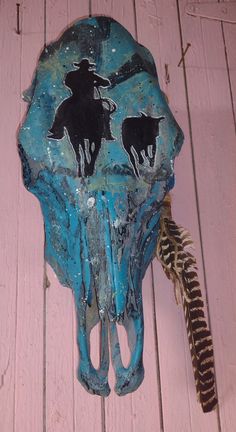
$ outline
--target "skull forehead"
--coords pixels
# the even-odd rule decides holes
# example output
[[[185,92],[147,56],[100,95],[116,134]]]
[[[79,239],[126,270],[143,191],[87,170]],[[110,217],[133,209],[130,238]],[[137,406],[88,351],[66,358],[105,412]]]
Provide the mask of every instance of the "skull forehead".
[[[159,86],[154,63],[151,55],[148,50],[137,43],[133,38],[121,25],[110,18],[98,17],[79,21],[64,33],[59,40],[46,47],[40,58],[35,77],[31,87],[26,96],[31,105],[20,133],[20,141],[33,176],[36,180],[39,170],[46,169],[55,172],[73,176],[80,187],[80,179],[76,178],[77,166],[73,149],[69,142],[68,133],[60,140],[49,139],[48,133],[57,109],[71,94],[69,89],[65,84],[65,77],[71,71],[76,70],[74,63],[79,62],[85,58],[96,66],[96,73],[109,79],[111,84],[108,88],[102,88],[102,95],[116,102],[117,108],[112,115],[112,132],[114,136],[114,141],[103,141],[96,162],[96,171],[86,182],[87,189],[107,189],[118,190],[123,187],[132,190],[136,188],[150,188],[149,181],[167,179],[172,173],[172,162],[178,150],[175,146],[175,142],[179,129],[167,105]],[[163,115],[164,119],[160,124],[159,135],[156,139],[157,149],[154,169],[150,172],[144,167],[144,172],[148,174],[137,180],[130,163],[129,155],[124,149],[122,141],[122,123],[129,117],[140,118],[141,112],[146,114],[146,121],[151,121]]]

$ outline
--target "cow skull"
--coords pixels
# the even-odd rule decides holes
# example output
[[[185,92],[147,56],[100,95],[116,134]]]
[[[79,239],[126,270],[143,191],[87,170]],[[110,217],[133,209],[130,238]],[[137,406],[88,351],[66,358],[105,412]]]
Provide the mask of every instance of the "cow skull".
[[[154,61],[148,50],[137,43],[123,27],[111,18],[101,17],[80,20],[64,32],[60,39],[45,48],[41,55],[32,85],[23,97],[29,102],[28,112],[19,134],[19,145],[25,186],[40,199],[45,226],[46,237],[45,256],[63,285],[72,288],[76,303],[78,330],[77,336],[80,358],[78,377],[80,381],[89,392],[105,396],[110,392],[107,376],[109,364],[108,335],[110,333],[111,356],[116,375],[115,391],[120,395],[133,391],[141,384],[144,372],[142,359],[144,330],[141,285],[147,268],[154,255],[158,236],[160,209],[165,195],[174,185],[173,162],[182,145],[183,135],[173,116],[159,87]],[[90,331],[98,322],[102,322],[100,368],[95,370],[90,357]],[[131,354],[129,366],[125,368],[122,363],[116,324],[122,324],[127,332]]]

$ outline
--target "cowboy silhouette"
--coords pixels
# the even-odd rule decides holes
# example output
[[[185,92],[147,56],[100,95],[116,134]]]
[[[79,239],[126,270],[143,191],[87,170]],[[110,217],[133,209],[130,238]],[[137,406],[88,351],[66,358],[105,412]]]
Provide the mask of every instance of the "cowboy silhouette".
[[[66,75],[65,81],[65,85],[71,90],[72,94],[68,99],[64,100],[57,110],[53,124],[49,132],[48,138],[57,139],[63,139],[66,129],[75,152],[78,165],[78,176],[88,176],[93,174],[95,162],[99,152],[102,138],[109,140],[114,140],[110,127],[110,115],[116,110],[116,105],[111,99],[101,98],[99,87],[109,87],[111,84],[109,80],[95,73],[95,64],[90,63],[88,59],[84,59],[79,63],[73,63],[77,70],[71,71]]]
[[[72,71],[67,74],[65,81],[65,85],[71,89],[73,95],[77,97],[89,99],[94,99],[94,88],[103,87],[110,87],[110,82],[108,79],[104,78],[93,72],[95,68],[95,64],[91,63],[86,59],[84,59],[79,63],[74,63],[75,68],[76,67],[80,69]]]

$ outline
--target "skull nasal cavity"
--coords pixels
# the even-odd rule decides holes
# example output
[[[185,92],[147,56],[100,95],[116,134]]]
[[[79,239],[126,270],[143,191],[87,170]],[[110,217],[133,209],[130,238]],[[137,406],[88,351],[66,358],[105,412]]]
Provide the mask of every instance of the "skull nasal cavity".
[[[124,367],[128,367],[130,362],[130,350],[128,344],[128,338],[126,330],[124,326],[122,325],[117,324],[117,329],[120,347],[120,350],[122,362]]]
[[[98,369],[100,365],[100,346],[101,342],[100,337],[100,321],[99,323],[95,325],[92,329],[90,333],[90,356],[92,364],[94,367],[94,368]]]

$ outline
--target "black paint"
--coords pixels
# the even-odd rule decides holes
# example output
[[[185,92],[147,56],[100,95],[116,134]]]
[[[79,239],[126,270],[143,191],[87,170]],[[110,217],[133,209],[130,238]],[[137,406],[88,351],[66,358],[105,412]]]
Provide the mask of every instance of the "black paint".
[[[133,154],[132,149],[136,152],[138,159],[138,164],[142,165],[144,161],[143,157],[141,152],[143,152],[148,159],[151,167],[153,167],[155,158],[156,150],[156,138],[159,134],[159,122],[165,118],[161,117],[155,118],[156,117],[147,116],[142,113],[140,117],[129,117],[124,120],[122,126],[122,138],[124,147],[128,154],[136,175],[139,177],[139,172],[137,164],[135,158]],[[152,146],[152,154],[153,155],[149,156],[148,151],[148,145]]]
[[[95,64],[89,62],[88,59],[84,59],[79,63],[73,65],[79,69],[71,71],[66,75],[65,84],[72,91],[72,96],[62,102],[62,104],[58,107],[53,124],[49,132],[48,138],[57,139],[62,139],[66,129],[75,152],[78,165],[78,176],[90,176],[93,174],[95,162],[97,158],[101,145],[102,138],[109,140],[114,140],[110,127],[110,115],[116,110],[116,104],[110,99],[101,98],[99,87],[110,87],[110,81],[95,73]],[[84,166],[82,170],[82,163]]]
[[[150,61],[146,60],[144,60],[138,53],[134,53],[136,54],[133,54],[130,60],[129,60],[125,63],[115,72],[109,75],[109,79],[111,82],[111,87],[109,88],[112,88],[118,84],[123,82],[135,75],[135,74],[143,72],[147,72],[153,76],[154,77],[156,77],[156,71],[155,64]]]

